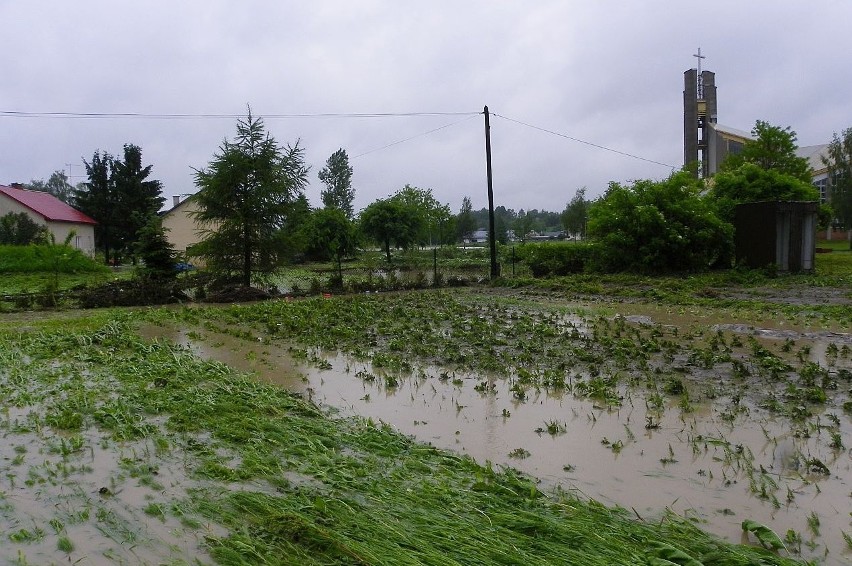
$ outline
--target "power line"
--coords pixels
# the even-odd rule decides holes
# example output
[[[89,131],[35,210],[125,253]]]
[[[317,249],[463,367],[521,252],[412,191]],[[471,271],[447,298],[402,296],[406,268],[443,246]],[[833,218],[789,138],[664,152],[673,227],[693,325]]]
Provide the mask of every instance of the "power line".
[[[243,114],[209,113],[152,113],[130,112],[49,112],[27,111],[10,111],[0,111],[0,117],[21,118],[76,119],[220,119],[234,119],[243,117]],[[450,116],[469,116],[478,115],[482,112],[406,112],[396,113],[386,112],[384,113],[303,113],[281,114],[263,114],[258,116],[267,119],[331,118],[384,118],[407,117]]]
[[[450,127],[466,121],[481,114],[481,112],[473,113],[465,118],[430,130],[401,140],[395,141],[386,145],[353,156],[354,159],[398,145],[412,140]]]
[[[554,131],[495,113],[491,113],[491,115],[499,117],[511,122],[560,137],[600,149],[635,159],[659,165],[673,169],[679,169],[676,166],[611,148]]]
[[[0,118],[71,119],[135,119],[182,120],[240,119],[244,114],[214,113],[155,113],[133,112],[94,112],[26,111],[0,110]],[[266,119],[323,119],[332,118],[355,119],[370,119],[451,116],[463,116],[463,119],[365,152],[353,157],[356,158],[389,148],[458,124],[476,116],[483,115],[481,111],[455,111],[451,112],[388,112],[366,113],[290,113],[262,114],[257,116]],[[492,115],[523,126],[620,155],[677,170],[676,166],[615,149],[578,138],[492,112]]]

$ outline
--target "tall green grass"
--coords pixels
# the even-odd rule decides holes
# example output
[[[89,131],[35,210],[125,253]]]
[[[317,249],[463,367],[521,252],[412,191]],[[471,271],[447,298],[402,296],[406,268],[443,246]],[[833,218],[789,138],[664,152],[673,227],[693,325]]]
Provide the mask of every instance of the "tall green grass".
[[[98,263],[77,249],[64,245],[47,245],[12,246],[8,245],[0,246],[0,274],[9,273],[29,273],[44,272],[69,274],[70,273],[106,273],[109,268]]]

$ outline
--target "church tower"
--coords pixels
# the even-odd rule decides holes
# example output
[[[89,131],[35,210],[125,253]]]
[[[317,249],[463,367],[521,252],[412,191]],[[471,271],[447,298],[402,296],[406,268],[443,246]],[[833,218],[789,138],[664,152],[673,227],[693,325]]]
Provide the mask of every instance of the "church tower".
[[[698,162],[698,176],[704,178],[710,175],[709,150],[710,123],[716,124],[717,120],[717,104],[715,80],[715,73],[701,70],[701,60],[706,56],[702,56],[700,48],[695,56],[698,60],[698,68],[684,71],[684,166]]]

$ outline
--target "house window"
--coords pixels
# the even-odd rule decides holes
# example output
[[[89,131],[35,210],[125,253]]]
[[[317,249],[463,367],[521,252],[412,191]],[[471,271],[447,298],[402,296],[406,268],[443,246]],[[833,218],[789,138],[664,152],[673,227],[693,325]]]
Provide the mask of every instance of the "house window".
[[[828,199],[828,181],[827,177],[822,179],[819,179],[813,182],[813,185],[818,189],[820,202],[822,204],[826,203]]]
[[[80,236],[75,236],[75,248],[80,249],[81,245],[80,246],[81,238]]]

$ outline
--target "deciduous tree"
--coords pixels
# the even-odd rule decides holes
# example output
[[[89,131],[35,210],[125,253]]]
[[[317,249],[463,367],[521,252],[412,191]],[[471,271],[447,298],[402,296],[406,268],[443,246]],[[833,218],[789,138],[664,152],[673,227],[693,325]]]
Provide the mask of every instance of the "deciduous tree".
[[[729,156],[723,165],[723,170],[730,170],[735,169],[746,163],[754,164],[764,170],[770,170],[790,176],[803,182],[810,183],[811,179],[811,170],[807,159],[796,156],[797,144],[796,132],[788,126],[784,128],[772,125],[765,121],[757,120],[751,132],[754,139],[745,143],[741,153]]]
[[[822,159],[828,170],[831,203],[835,215],[845,229],[852,230],[852,128],[847,128],[839,135],[835,133],[828,149],[828,156]]]
[[[585,235],[589,203],[585,198],[586,188],[583,187],[576,190],[574,197],[569,201],[561,215],[561,222],[567,234],[579,235],[580,239],[585,239]]]
[[[463,241],[472,239],[473,234],[477,229],[477,221],[473,214],[472,204],[469,196],[464,196],[459,213],[456,218],[456,232],[459,240]]]
[[[392,197],[391,197],[417,213],[420,217],[420,229],[414,242],[422,246],[429,245],[442,244],[449,240],[451,232],[450,220],[452,216],[449,205],[444,205],[435,199],[431,189],[422,189],[407,184]]]
[[[357,240],[355,226],[346,216],[343,211],[335,208],[324,208],[312,212],[303,227],[304,239],[307,245],[306,253],[313,259],[324,261],[333,259],[337,267],[338,277],[342,277],[341,266],[344,257],[354,254]]]
[[[367,206],[360,215],[360,226],[363,233],[368,237],[380,244],[385,251],[387,260],[391,261],[390,249],[392,244],[403,249],[407,249],[416,242],[422,227],[422,218],[417,209],[400,199],[390,198],[386,199],[380,199]]]
[[[816,201],[819,197],[816,188],[810,183],[774,169],[764,169],[753,163],[746,163],[735,169],[721,172],[714,176],[710,194],[715,201],[720,218],[728,222],[733,222],[735,206],[741,203],[767,201]]]
[[[46,227],[33,221],[29,215],[24,212],[15,213],[10,212],[0,217],[0,245],[24,245],[46,243],[48,240],[48,231]]]
[[[322,201],[325,207],[341,210],[349,219],[353,218],[353,210],[354,190],[352,186],[353,169],[350,165],[347,153],[344,149],[340,148],[329,157],[325,166],[318,172],[318,177],[327,187],[321,191]]]
[[[517,216],[512,223],[512,227],[514,231],[515,238],[522,242],[525,242],[530,233],[533,231],[534,217],[522,210],[520,210]]]
[[[68,178],[64,171],[57,170],[52,173],[47,182],[40,180],[33,180],[28,184],[25,185],[27,189],[46,192],[54,196],[68,204],[72,204],[73,199],[74,187],[68,182]]]

